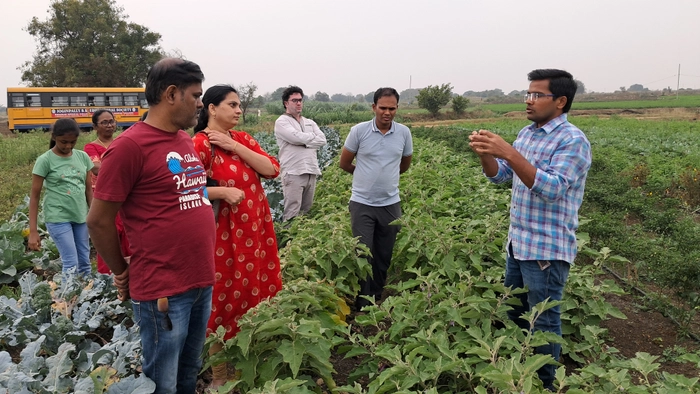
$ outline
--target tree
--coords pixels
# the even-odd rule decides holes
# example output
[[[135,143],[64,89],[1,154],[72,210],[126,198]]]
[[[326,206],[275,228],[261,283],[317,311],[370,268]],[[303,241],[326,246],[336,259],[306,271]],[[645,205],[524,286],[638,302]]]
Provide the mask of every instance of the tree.
[[[649,89],[640,84],[632,84],[627,90],[630,92],[641,92],[648,91]]]
[[[244,124],[246,121],[246,117],[247,111],[250,106],[256,99],[255,94],[257,90],[257,86],[251,81],[248,84],[238,87],[238,93],[241,104],[241,108],[243,112],[242,115]]]
[[[336,93],[331,96],[331,101],[341,103],[348,103],[352,100],[352,96],[348,97],[348,96],[344,94]]]
[[[401,101],[408,104],[412,104],[415,100],[420,90],[418,89],[413,88],[411,89],[407,89],[401,92],[400,93],[400,97]]]
[[[330,100],[330,98],[328,94],[324,92],[319,91],[314,95],[314,99],[315,101],[324,102],[329,102]]]
[[[365,95],[365,101],[369,103],[374,103],[374,97],[375,91],[371,91]]]
[[[265,100],[263,96],[262,95],[258,95],[255,100],[253,104],[253,107],[256,108],[262,108],[264,105],[265,104]]]
[[[504,92],[501,89],[497,88],[492,90],[477,91],[479,92],[471,91],[472,90],[466,92],[462,94],[462,96],[467,97],[480,97],[485,98],[496,97],[500,97],[505,96]]]
[[[416,97],[419,107],[428,110],[433,116],[437,116],[442,106],[446,105],[450,100],[452,96],[452,87],[449,83],[438,86],[434,86],[430,85],[425,88],[420,90],[419,94]]]
[[[462,96],[457,95],[452,98],[452,107],[453,111],[457,114],[463,114],[465,111],[470,101],[470,100]]]
[[[128,22],[122,8],[116,5],[115,0],[56,0],[50,4],[48,20],[42,21],[34,17],[25,30],[38,41],[37,51],[31,59],[18,68],[22,71],[22,80],[28,82],[30,86],[95,86],[104,87],[143,86],[149,68],[164,56],[159,44],[161,36],[144,26]]]
[[[288,88],[286,87],[279,87],[272,93],[271,93],[268,98],[267,96],[268,102],[282,101],[282,97],[284,90]]]
[[[586,93],[586,89],[585,84],[581,81],[576,79],[574,80],[577,86],[576,94],[582,94]]]

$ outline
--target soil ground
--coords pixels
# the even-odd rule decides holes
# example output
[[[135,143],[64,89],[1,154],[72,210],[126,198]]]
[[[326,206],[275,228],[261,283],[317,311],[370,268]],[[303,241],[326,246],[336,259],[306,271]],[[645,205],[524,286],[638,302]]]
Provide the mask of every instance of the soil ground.
[[[690,378],[699,376],[700,372],[693,364],[676,362],[675,357],[683,353],[696,351],[700,346],[696,341],[686,337],[679,337],[679,327],[670,319],[666,317],[658,311],[644,308],[633,295],[610,296],[605,299],[627,316],[626,320],[613,318],[603,322],[600,327],[608,329],[608,344],[618,350],[620,354],[626,358],[633,358],[637,352],[645,352],[660,358],[655,361],[661,364],[660,371],[676,374],[681,374]]]
[[[12,134],[9,130],[7,120],[7,116],[3,115],[0,115],[0,135],[5,136],[13,135]]]

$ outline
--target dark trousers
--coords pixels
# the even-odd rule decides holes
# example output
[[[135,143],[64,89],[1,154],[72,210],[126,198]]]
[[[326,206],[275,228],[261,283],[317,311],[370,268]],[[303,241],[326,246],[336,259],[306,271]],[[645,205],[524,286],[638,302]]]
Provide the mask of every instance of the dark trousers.
[[[401,217],[401,209],[400,202],[388,206],[378,207],[370,206],[352,201],[349,205],[352,232],[354,237],[359,237],[359,241],[368,247],[372,255],[367,257],[373,271],[373,276],[359,282],[361,289],[356,302],[356,307],[360,308],[370,303],[360,296],[372,296],[378,301],[381,297],[385,284],[397,235],[400,229],[400,225],[388,225],[393,221]]]

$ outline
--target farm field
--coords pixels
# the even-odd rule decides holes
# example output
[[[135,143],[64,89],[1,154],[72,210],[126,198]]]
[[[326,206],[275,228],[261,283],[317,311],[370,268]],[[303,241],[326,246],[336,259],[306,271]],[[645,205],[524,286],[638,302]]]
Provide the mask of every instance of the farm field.
[[[473,129],[488,128],[512,140],[525,123],[522,118],[458,121],[453,125],[412,123],[416,150],[413,168],[402,178],[403,228],[398,238],[391,280],[395,287],[381,305],[364,315],[349,314],[346,301],[354,294],[356,281],[367,269],[356,257],[347,212],[350,177],[338,169],[335,161],[325,170],[312,214],[279,231],[286,290],[243,319],[241,340],[229,343],[224,356],[239,361],[242,377],[237,389],[252,392],[266,384],[271,388],[289,387],[326,390],[336,385],[346,392],[404,392],[511,391],[540,392],[532,377],[533,366],[543,361],[527,353],[531,343],[541,339],[518,332],[503,318],[504,296],[508,291],[500,286],[509,189],[494,187],[481,176],[477,160],[467,147],[466,136]],[[697,378],[700,359],[695,342],[683,339],[683,334],[696,334],[693,292],[697,292],[700,257],[700,199],[697,166],[700,161],[700,126],[693,120],[640,120],[630,116],[573,116],[570,120],[586,132],[593,146],[594,162],[581,215],[587,221],[581,228],[582,252],[570,279],[565,306],[565,370],[561,383],[570,393],[620,390],[646,392],[700,392],[700,388],[688,378]],[[114,302],[114,289],[98,278],[93,284],[75,284],[70,293],[95,306],[74,314],[73,328],[111,339],[100,348],[65,333],[65,341],[76,344],[76,350],[58,346],[61,340],[47,334],[43,343],[29,330],[22,334],[2,319],[3,346],[17,363],[20,349],[49,349],[46,355],[62,356],[61,360],[75,360],[62,384],[84,384],[88,393],[90,384],[77,376],[113,376],[122,386],[148,384],[135,378],[132,359],[117,351],[119,346],[135,349],[133,333],[124,319],[130,312]],[[2,196],[3,221],[20,205],[29,186],[19,180],[31,171],[32,159],[48,148],[48,137],[42,133],[0,139],[0,181],[14,190],[15,195]],[[29,261],[50,272],[51,251],[24,257],[22,249],[5,247],[21,262]],[[3,288],[2,294],[19,296],[41,280],[28,276]],[[21,243],[22,218],[0,226],[0,237]],[[91,356],[111,354],[110,364],[92,357],[93,367],[79,367],[78,358]],[[9,298],[0,298],[3,315],[20,310]],[[680,327],[653,309],[653,305],[673,313]],[[633,293],[632,285],[645,291],[646,299],[623,294],[623,288]],[[628,280],[615,285],[604,266]],[[24,355],[38,363],[42,355],[28,351]],[[92,139],[94,135],[82,135],[80,145]],[[28,317],[24,314],[19,326],[25,330]],[[46,318],[46,311],[38,308],[33,312]],[[348,126],[339,126],[342,136]]]
[[[698,289],[698,274],[700,267],[700,179],[698,175],[700,160],[700,125],[696,121],[650,120],[616,117],[605,119],[572,116],[571,120],[587,133],[593,148],[593,165],[588,178],[581,214],[582,222],[581,231],[588,233],[592,245],[599,247],[606,246],[631,261],[614,267],[624,273],[634,282],[643,278],[690,301]],[[445,141],[456,151],[464,152],[471,160],[476,160],[467,145],[466,136],[470,130],[481,128],[490,129],[513,141],[522,124],[519,120],[488,122],[477,121],[466,124],[450,126],[437,133],[430,129],[414,129],[416,134],[432,139]],[[689,314],[679,311],[688,327],[693,325]],[[691,301],[691,307],[698,301]]]
[[[572,111],[591,110],[600,110],[604,109],[611,110],[637,110],[655,108],[694,108],[696,113],[700,105],[700,95],[694,95],[690,96],[680,96],[677,100],[675,96],[664,96],[654,100],[607,101],[600,102],[592,101],[574,101],[571,108]],[[521,103],[513,104],[482,104],[482,107],[498,114],[502,114],[514,111],[522,111],[523,107]]]

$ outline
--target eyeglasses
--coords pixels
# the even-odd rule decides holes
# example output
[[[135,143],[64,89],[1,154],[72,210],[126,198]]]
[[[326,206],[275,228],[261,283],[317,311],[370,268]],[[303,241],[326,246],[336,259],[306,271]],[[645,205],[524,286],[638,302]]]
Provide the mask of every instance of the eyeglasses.
[[[288,101],[292,101],[290,102],[297,104],[302,102],[304,100],[302,99],[291,99]]]
[[[117,122],[113,119],[109,120],[104,120],[99,122],[99,125],[104,126],[115,125],[116,123]]]
[[[526,93],[524,96],[524,102],[533,101],[531,102],[536,102],[539,98],[544,97],[555,97],[557,96],[553,94],[533,93]]]

